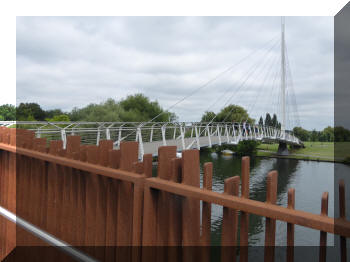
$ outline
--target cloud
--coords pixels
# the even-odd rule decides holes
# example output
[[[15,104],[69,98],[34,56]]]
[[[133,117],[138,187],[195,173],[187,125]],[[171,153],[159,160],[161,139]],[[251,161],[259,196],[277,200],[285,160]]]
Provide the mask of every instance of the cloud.
[[[206,109],[217,111],[227,102],[242,105],[249,110],[250,115],[257,118],[267,112],[280,114],[280,49],[279,45],[280,31],[280,17],[17,17],[17,102],[39,102],[45,109],[60,108],[69,111],[75,106],[81,107],[91,103],[98,103],[111,97],[119,100],[130,94],[141,92],[160,103],[164,108],[168,108],[212,79],[229,67],[236,64],[243,59],[237,66],[191,96],[171,110],[177,114],[182,121],[198,121]],[[333,124],[333,17],[287,17],[286,22],[286,37],[288,54],[299,111],[301,123],[304,127],[320,129]],[[297,122],[291,119],[290,127]]]

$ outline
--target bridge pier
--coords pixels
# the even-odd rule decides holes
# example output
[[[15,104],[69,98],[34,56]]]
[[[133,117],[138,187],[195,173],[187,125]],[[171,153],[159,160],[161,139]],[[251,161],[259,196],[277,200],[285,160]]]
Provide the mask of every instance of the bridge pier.
[[[281,142],[280,140],[278,149],[277,154],[278,155],[286,156],[289,155],[288,147],[286,142]]]

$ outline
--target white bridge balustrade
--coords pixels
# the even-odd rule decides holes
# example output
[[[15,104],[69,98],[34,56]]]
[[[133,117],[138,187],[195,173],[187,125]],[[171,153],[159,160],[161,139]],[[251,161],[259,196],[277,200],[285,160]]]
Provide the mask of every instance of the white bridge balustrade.
[[[0,125],[10,127],[16,125],[17,128],[23,128],[35,131],[36,137],[42,137],[51,140],[62,140],[65,149],[67,136],[72,135],[80,135],[82,143],[87,144],[94,144],[98,145],[101,140],[106,139],[114,141],[115,148],[119,148],[121,141],[139,141],[139,156],[141,160],[144,154],[150,154],[157,156],[159,146],[170,145],[177,146],[178,152],[187,149],[206,147],[212,147],[213,145],[230,144],[237,144],[241,141],[248,140],[253,140],[265,142],[282,142],[300,147],[303,143],[289,131],[283,132],[279,129],[269,126],[252,125],[239,123],[219,122],[213,122],[209,123],[201,122],[152,122],[148,123],[132,122],[35,122],[21,121],[13,122],[5,121],[0,121]]]

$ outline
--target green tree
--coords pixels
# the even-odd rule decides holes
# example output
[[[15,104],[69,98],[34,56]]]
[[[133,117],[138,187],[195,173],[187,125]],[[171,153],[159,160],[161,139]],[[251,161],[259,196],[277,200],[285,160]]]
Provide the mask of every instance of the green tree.
[[[206,111],[202,117],[201,120],[201,122],[209,122],[213,120],[214,119],[214,121],[217,120],[213,118],[216,116],[216,114],[214,112],[210,111]]]
[[[256,141],[252,141],[254,140],[248,141],[248,140],[246,141],[242,141],[238,143],[237,148],[237,153],[241,156],[252,155],[256,155],[257,151],[257,146],[260,144]]]
[[[163,110],[156,101],[151,101],[145,96],[141,94],[130,96],[119,102],[111,98],[99,104],[90,104],[82,108],[73,108],[69,116],[72,121],[90,121],[95,122],[99,121],[106,122],[144,122],[149,121],[158,115],[160,115],[153,122],[164,122],[176,120],[176,115],[172,113]]]
[[[260,126],[263,126],[264,124],[263,117],[261,116],[258,123],[259,123]]]
[[[319,141],[319,134],[318,133],[314,128],[311,132],[310,137],[311,141],[315,141],[313,142],[318,141]]]
[[[69,118],[73,121],[80,121],[103,122],[114,122],[123,121],[121,115],[123,110],[119,104],[111,98],[99,104],[94,104],[92,103],[80,109],[76,107],[69,113]]]
[[[274,113],[271,121],[271,125],[274,127],[278,127],[278,122],[276,113],[275,115]]]
[[[294,135],[300,139],[300,140],[304,141],[308,141],[310,136],[309,133],[310,132],[306,130],[301,127],[294,127],[293,130]]]
[[[248,112],[243,107],[236,105],[230,104],[232,105],[227,106],[220,111],[217,115],[215,121],[220,122],[224,122],[222,121],[229,122],[241,122],[245,121],[252,124],[256,121],[254,119],[250,118]]]
[[[342,126],[337,126],[335,127],[334,128],[334,138],[336,142],[349,142],[350,140],[350,130],[347,129]]]
[[[16,107],[13,105],[9,104],[5,104],[0,106],[0,120],[3,121],[12,121],[16,120]]]
[[[323,133],[326,139],[325,141],[332,142],[334,141],[334,128],[330,126],[329,126],[325,128],[324,127]]]
[[[16,119],[20,121],[31,121],[35,120],[40,121],[44,121],[46,116],[46,115],[45,111],[41,108],[39,104],[35,103],[20,103],[16,110]]]
[[[157,117],[153,122],[165,122],[172,121],[176,120],[176,114],[168,112],[163,110],[157,101],[150,101],[148,97],[147,97],[142,94],[129,95],[126,99],[125,99],[120,102],[120,106],[123,108],[124,112],[122,116],[123,121],[149,121],[154,118]]]
[[[68,122],[70,121],[69,116],[65,114],[60,114],[62,115],[56,115],[52,117],[54,118],[46,118],[46,121],[51,122]]]
[[[51,119],[55,117],[56,116],[62,115],[64,114],[62,110],[60,109],[54,109],[50,110],[46,110],[45,113],[45,118],[49,118]]]
[[[266,113],[265,122],[265,126],[272,126],[272,121],[271,117],[269,113]]]

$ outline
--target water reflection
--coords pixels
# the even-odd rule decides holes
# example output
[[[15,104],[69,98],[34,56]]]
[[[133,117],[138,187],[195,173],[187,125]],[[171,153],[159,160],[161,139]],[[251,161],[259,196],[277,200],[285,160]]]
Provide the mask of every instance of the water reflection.
[[[302,210],[315,213],[319,213],[320,201],[322,192],[329,191],[330,195],[329,203],[333,202],[333,185],[331,182],[333,178],[332,174],[333,164],[289,159],[257,158],[253,158],[250,163],[251,167],[250,182],[250,198],[259,201],[266,201],[266,185],[268,172],[272,170],[278,170],[278,175],[277,204],[287,206],[287,190],[292,187],[296,188],[296,208]],[[219,192],[223,192],[224,186],[224,180],[229,177],[241,174],[241,159],[237,157],[233,156],[228,157],[220,155],[213,156],[209,153],[201,152],[201,162],[202,166],[206,162],[213,162],[213,191]],[[264,240],[265,218],[254,215],[250,215],[249,228],[249,245],[264,245]],[[220,245],[220,241],[222,224],[222,206],[212,205],[212,245]],[[318,245],[319,232],[306,228],[296,227],[296,236],[300,236],[296,243],[298,245]],[[285,245],[286,237],[286,223],[277,221],[276,228],[276,245]],[[315,176],[315,170],[317,175],[317,186],[307,182]],[[333,207],[329,206],[329,214],[333,216]],[[329,242],[332,243],[332,238],[329,238]],[[303,188],[307,185],[308,189]]]
[[[329,216],[334,217],[334,168],[340,168],[347,169],[342,173],[350,173],[350,167],[344,165],[325,162],[320,162],[286,159],[262,158],[252,158],[250,163],[251,167],[250,178],[250,198],[255,200],[262,201],[266,201],[266,178],[269,171],[274,170],[278,170],[278,187],[277,204],[287,206],[287,192],[289,188],[295,187],[295,209],[302,210],[316,214],[320,213],[321,196],[323,192],[329,191]],[[202,187],[203,169],[203,163],[208,162],[213,162],[213,191],[220,192],[224,192],[224,179],[237,175],[241,176],[241,158],[234,156],[224,156],[216,153],[200,152],[201,172],[201,185]],[[264,245],[265,218],[260,216],[250,215],[249,228],[249,245],[260,246]],[[318,245],[319,239],[319,231],[314,230],[307,228],[295,226],[295,245],[300,246],[309,246]],[[212,205],[212,245],[220,245],[222,222],[222,206]],[[286,243],[286,223],[277,220],[276,227],[276,245],[284,246]],[[333,245],[333,235],[329,235],[327,239],[329,245]],[[153,175],[156,175],[156,166],[154,166]]]

